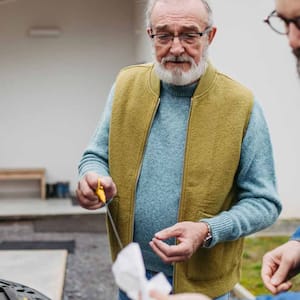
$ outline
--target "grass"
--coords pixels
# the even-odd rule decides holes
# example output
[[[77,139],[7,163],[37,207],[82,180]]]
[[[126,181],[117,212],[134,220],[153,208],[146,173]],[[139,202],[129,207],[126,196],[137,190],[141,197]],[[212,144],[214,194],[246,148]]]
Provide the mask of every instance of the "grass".
[[[246,288],[253,294],[257,296],[263,294],[271,294],[264,286],[260,275],[262,259],[263,255],[268,251],[273,249],[289,240],[289,236],[277,236],[275,237],[249,237],[245,239],[245,245],[243,257],[242,270],[242,277],[240,283]],[[297,276],[292,279],[293,285],[292,291],[300,291],[300,276]]]

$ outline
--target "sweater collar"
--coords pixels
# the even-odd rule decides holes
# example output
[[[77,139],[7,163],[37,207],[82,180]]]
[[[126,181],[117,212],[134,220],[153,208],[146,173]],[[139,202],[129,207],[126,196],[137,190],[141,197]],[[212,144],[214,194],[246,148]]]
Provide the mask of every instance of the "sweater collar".
[[[184,86],[179,86],[170,84],[163,82],[161,82],[161,92],[165,92],[170,95],[176,97],[187,97],[191,98],[193,94],[198,83],[198,80],[197,82]]]

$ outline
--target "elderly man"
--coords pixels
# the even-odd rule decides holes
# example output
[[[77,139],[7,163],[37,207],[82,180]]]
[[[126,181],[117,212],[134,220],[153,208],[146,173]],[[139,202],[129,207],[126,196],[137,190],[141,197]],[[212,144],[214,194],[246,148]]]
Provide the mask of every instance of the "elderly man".
[[[300,272],[300,227],[299,227],[288,242],[265,254],[263,260],[263,264],[261,272],[262,278],[265,285],[273,294],[279,294],[276,296],[260,296],[255,299],[260,300],[300,300],[300,292],[284,292],[291,288],[292,284],[289,279]],[[287,36],[293,53],[296,57],[298,73],[300,77],[300,0],[276,0],[276,9],[266,18],[265,22],[277,33]],[[183,294],[171,296],[166,296],[154,291],[153,291],[151,295],[155,300],[208,300],[206,296],[198,294]]]
[[[173,285],[173,292],[200,292],[216,299],[228,299],[229,292],[239,280],[243,237],[266,227],[275,222],[281,210],[281,206],[276,189],[271,143],[267,126],[261,108],[250,91],[239,83],[219,72],[208,61],[207,54],[216,32],[213,22],[212,11],[205,0],[155,0],[148,3],[147,17],[148,25],[147,31],[153,45],[154,63],[127,67],[120,72],[110,93],[103,117],[79,164],[80,180],[78,184],[77,195],[81,205],[88,209],[98,209],[104,205],[95,194],[99,179],[107,199],[114,198],[108,206],[120,237],[120,244],[114,233],[112,224],[108,223],[111,250],[113,261],[123,245],[136,241],[141,247],[148,278],[162,271]],[[118,299],[129,299],[121,290]]]

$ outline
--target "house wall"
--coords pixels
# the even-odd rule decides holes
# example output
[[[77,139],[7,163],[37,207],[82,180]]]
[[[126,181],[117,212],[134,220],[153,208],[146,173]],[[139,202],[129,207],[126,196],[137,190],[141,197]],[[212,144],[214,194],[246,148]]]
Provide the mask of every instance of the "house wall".
[[[47,182],[70,181],[72,189],[77,185],[77,164],[99,120],[109,90],[119,69],[124,66],[135,63],[133,24],[133,2],[114,0],[106,1],[94,0],[17,0],[0,5],[0,136],[1,143],[0,152],[0,168],[45,167],[47,171]],[[37,26],[41,27],[58,26],[61,30],[61,35],[57,37],[28,37],[28,29]],[[3,183],[0,183],[0,194],[3,189]]]

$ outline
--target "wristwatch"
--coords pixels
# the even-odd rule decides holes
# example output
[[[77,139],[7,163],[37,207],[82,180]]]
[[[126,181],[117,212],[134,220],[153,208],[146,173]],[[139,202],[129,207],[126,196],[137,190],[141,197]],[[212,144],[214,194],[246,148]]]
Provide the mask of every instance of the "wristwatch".
[[[206,248],[208,248],[209,247],[213,237],[212,237],[210,225],[208,223],[204,222],[202,223],[205,223],[208,229],[208,230],[207,234],[202,243],[201,247]]]

